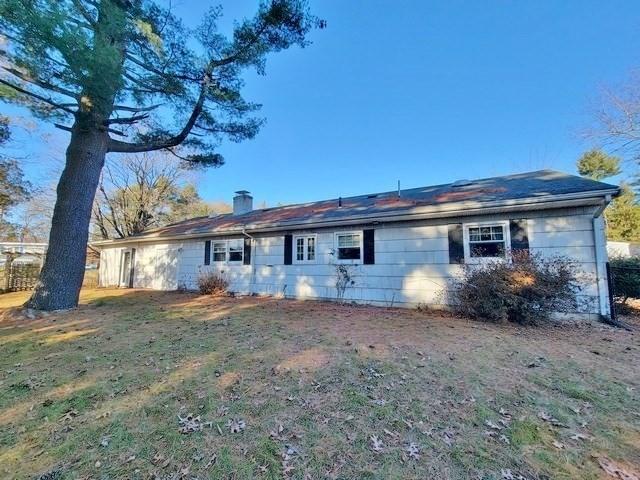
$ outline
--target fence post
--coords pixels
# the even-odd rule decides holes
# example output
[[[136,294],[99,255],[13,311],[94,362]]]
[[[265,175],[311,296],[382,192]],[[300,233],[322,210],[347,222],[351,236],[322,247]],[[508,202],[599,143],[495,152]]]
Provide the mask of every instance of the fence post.
[[[10,291],[11,281],[10,283],[11,274],[11,270],[13,259],[13,255],[10,253],[6,253],[5,272],[5,291],[8,292]]]
[[[608,292],[610,311],[610,316],[612,321],[616,321],[616,315],[614,299],[614,287],[610,264],[608,261],[606,264],[606,271]]]

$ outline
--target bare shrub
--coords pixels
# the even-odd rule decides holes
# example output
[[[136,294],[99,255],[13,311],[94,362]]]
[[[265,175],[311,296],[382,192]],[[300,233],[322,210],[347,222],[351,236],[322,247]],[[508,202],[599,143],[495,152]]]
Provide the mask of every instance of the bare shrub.
[[[577,293],[581,290],[575,265],[565,257],[546,257],[526,252],[511,253],[505,261],[493,261],[480,264],[465,265],[462,278],[453,282],[451,296],[453,306],[457,313],[471,318],[497,322],[509,321],[521,324],[532,325],[549,319],[552,313],[577,311]]]
[[[355,283],[353,270],[355,266],[344,264],[335,264],[336,278],[336,283],[335,283],[337,298],[340,302],[343,302],[347,288],[353,286]]]
[[[227,278],[220,274],[215,272],[201,272],[197,280],[199,292],[203,295],[223,296],[227,294],[229,285]]]

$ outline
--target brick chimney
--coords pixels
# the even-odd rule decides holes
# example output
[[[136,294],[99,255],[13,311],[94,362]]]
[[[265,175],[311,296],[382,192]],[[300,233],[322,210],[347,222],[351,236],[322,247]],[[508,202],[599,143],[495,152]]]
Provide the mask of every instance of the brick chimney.
[[[241,215],[245,213],[249,212],[253,210],[253,197],[251,196],[249,191],[243,190],[234,192],[237,194],[233,198],[233,215]]]

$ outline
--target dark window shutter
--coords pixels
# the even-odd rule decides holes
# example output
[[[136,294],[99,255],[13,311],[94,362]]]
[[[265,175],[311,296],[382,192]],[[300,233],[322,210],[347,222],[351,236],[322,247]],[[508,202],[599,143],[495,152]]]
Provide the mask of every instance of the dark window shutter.
[[[135,259],[136,249],[132,247],[131,252],[131,257],[130,261],[131,261],[130,267],[129,278],[129,288],[133,288],[134,284],[135,264]]]
[[[510,228],[511,246],[511,250],[515,252],[518,251],[529,251],[529,244],[527,226],[527,219],[517,219],[515,220],[510,220]]]
[[[464,263],[463,229],[461,224],[450,224],[448,227],[448,237],[449,259],[449,263],[456,264],[460,264]]]
[[[244,241],[244,247],[243,264],[246,265],[250,265],[251,263],[251,239],[249,238],[245,238]]]
[[[205,241],[204,256],[204,265],[210,265],[211,255],[211,242],[212,241],[209,240]]]
[[[374,229],[367,229],[363,231],[363,264],[368,265],[375,264],[375,252]]]
[[[291,265],[292,263],[292,253],[293,239],[292,235],[288,234],[284,236],[284,264],[287,265]]]

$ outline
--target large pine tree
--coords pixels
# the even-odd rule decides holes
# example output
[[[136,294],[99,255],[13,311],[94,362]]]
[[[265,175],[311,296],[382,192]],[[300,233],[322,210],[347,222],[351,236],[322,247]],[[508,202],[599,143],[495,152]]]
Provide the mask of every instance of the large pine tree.
[[[30,307],[46,310],[76,307],[83,276],[89,225],[93,201],[106,154],[112,152],[131,153],[166,150],[193,164],[216,167],[224,161],[215,149],[223,138],[239,141],[255,136],[262,122],[251,115],[259,108],[241,97],[242,69],[253,67],[263,74],[266,55],[296,45],[305,46],[307,35],[312,28],[325,26],[323,22],[310,15],[305,0],[274,0],[260,3],[255,17],[236,23],[232,36],[227,38],[216,30],[221,8],[210,9],[197,30],[190,31],[169,11],[150,0],[0,0],[0,32],[6,40],[2,45],[0,93],[10,91],[3,99],[26,105],[36,115],[51,122],[70,134],[65,167],[59,181],[47,256],[38,285],[28,303]]]

